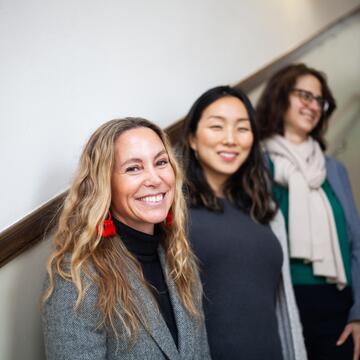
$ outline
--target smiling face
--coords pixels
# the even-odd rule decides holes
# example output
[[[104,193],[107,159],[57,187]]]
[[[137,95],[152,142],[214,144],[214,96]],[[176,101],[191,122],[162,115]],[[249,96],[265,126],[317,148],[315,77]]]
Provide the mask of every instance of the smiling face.
[[[165,220],[174,199],[175,183],[175,177],[173,169],[169,161],[168,155],[162,141],[154,131],[148,128],[143,127],[129,130],[120,135],[114,143],[115,161],[111,180],[112,200],[112,212],[115,217],[127,225],[139,231],[149,234],[153,234],[154,229],[154,225]]]
[[[311,131],[316,127],[321,117],[322,111],[318,103],[313,99],[308,105],[303,101],[293,92],[289,94],[289,106],[284,115],[284,137],[295,143],[300,143],[306,140]],[[314,75],[305,75],[299,77],[296,82],[294,88],[304,90],[309,92],[316,97],[322,97],[322,89],[320,81]]]
[[[231,96],[226,96],[215,101],[204,110],[199,121],[195,134],[191,136],[189,140],[191,148],[196,152],[198,159],[202,166],[206,178],[210,186],[217,195],[221,195],[223,183],[238,170],[248,157],[253,143],[253,135],[248,113],[244,105],[238,98]]]

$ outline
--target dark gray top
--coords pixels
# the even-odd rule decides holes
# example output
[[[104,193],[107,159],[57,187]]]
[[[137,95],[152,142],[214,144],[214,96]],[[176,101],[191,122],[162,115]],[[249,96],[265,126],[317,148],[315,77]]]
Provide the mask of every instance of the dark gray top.
[[[204,208],[191,208],[189,214],[189,236],[195,252],[200,261],[200,269],[204,290],[204,310],[210,348],[213,359],[283,359],[275,308],[277,287],[280,281],[283,257],[281,247],[270,227],[255,223],[249,216],[224,200],[224,212],[220,213],[208,211]]]

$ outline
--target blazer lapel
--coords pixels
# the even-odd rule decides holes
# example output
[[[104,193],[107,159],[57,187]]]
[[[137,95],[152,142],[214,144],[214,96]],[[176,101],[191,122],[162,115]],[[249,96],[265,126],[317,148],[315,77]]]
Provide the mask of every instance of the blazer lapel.
[[[164,251],[160,246],[159,251],[159,256],[163,271],[167,284],[171,302],[173,309],[178,332],[178,345],[181,359],[192,359],[195,346],[194,345],[195,338],[194,333],[194,323],[189,315],[183,306],[179,297],[177,289],[175,284],[172,279],[168,277],[166,272],[165,257]]]
[[[162,316],[158,307],[156,301],[148,289],[144,287],[140,280],[135,274],[132,274],[128,277],[132,287],[142,301],[142,305],[145,307],[144,310],[145,314],[146,324],[143,325],[145,329],[169,359],[174,360],[180,359],[179,353],[177,349],[174,341],[165,321]]]

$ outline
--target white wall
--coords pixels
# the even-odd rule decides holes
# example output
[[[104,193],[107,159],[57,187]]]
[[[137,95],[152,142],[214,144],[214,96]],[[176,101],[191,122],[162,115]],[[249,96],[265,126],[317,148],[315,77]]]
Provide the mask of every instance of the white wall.
[[[0,230],[4,229],[68,187],[70,176],[76,164],[81,147],[88,136],[101,123],[115,117],[137,115],[147,117],[164,126],[183,116],[196,97],[208,87],[224,83],[234,83],[295,46],[335,19],[360,4],[360,0],[302,0],[243,1],[231,0],[202,0],[194,1],[180,0],[127,1],[61,0],[0,0],[0,162],[2,166],[0,189]]]
[[[314,1],[274,0],[270,1],[248,0],[148,1],[102,1],[0,0],[0,163],[2,167],[0,185],[0,231],[21,218],[66,188],[84,142],[93,130],[103,122],[117,116],[140,115],[151,119],[164,126],[184,115],[196,97],[209,87],[226,83],[234,83],[295,46],[340,16],[360,4],[360,0],[320,0]],[[0,269],[0,352],[2,360],[43,360],[43,352],[38,307],[45,262],[49,249],[49,243],[45,241]]]
[[[40,300],[43,282],[45,275],[45,266],[50,247],[50,240],[42,242],[27,252],[22,254],[2,268],[0,272],[1,295],[0,300],[0,360],[41,360],[45,358],[40,319]]]

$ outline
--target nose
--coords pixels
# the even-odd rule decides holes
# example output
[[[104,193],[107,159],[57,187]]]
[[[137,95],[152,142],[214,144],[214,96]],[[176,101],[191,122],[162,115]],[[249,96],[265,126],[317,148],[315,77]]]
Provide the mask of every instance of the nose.
[[[235,144],[235,140],[234,131],[231,126],[230,128],[226,128],[225,131],[223,140],[223,144],[227,145],[231,145],[230,146]]]
[[[146,178],[144,184],[147,186],[152,187],[156,187],[160,185],[162,181],[161,178],[158,173],[156,168],[154,167],[150,167],[152,168],[147,169],[146,174]]]

